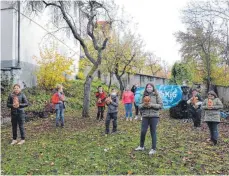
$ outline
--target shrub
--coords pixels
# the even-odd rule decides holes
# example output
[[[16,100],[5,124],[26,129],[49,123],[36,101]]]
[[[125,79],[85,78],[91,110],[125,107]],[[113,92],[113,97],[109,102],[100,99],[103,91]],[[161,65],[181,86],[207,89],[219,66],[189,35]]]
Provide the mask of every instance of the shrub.
[[[68,58],[60,54],[56,51],[54,47],[50,49],[46,48],[42,51],[40,51],[40,58],[36,57],[33,58],[38,62],[39,68],[36,72],[36,73],[38,84],[41,88],[46,89],[46,90],[54,88],[58,83],[65,83],[67,80],[66,75],[69,75],[73,73],[71,67],[73,64],[73,60],[72,58]]]

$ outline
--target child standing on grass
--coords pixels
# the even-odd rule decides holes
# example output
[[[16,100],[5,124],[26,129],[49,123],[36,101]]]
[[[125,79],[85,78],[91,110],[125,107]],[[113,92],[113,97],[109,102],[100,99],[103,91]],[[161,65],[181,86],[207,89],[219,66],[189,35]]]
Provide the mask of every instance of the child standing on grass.
[[[108,98],[106,98],[106,103],[108,107],[108,110],[105,124],[106,128],[105,130],[105,134],[109,134],[109,128],[110,122],[112,119],[113,123],[113,128],[112,133],[115,133],[117,130],[117,119],[118,109],[119,99],[117,93],[115,89],[112,89],[112,92],[110,94]]]
[[[219,98],[217,98],[217,96],[215,92],[213,91],[209,91],[208,94],[208,98],[204,100],[202,107],[205,111],[204,121],[206,122],[209,128],[210,134],[210,139],[208,139],[208,141],[212,141],[215,146],[217,144],[218,136],[218,125],[220,121],[220,112],[219,110],[223,108],[223,105]]]
[[[156,129],[159,119],[159,110],[162,109],[162,101],[154,85],[150,83],[149,82],[146,86],[141,104],[139,106],[141,112],[142,118],[142,122],[140,140],[140,146],[135,149],[137,151],[141,151],[145,150],[144,146],[145,138],[147,132],[148,126],[150,126],[150,130],[152,141],[152,147],[149,153],[151,155],[156,153],[156,142],[157,138],[156,133]]]
[[[56,115],[56,127],[60,126],[59,125],[59,122],[61,122],[61,127],[64,127],[64,115],[65,105],[64,100],[65,102],[65,97],[63,91],[63,86],[59,84],[57,86],[57,92],[55,93],[54,94],[52,98],[52,103],[56,104],[55,105]]]
[[[141,100],[141,96],[142,96],[139,90],[138,92],[136,88],[136,90],[134,96],[134,100],[135,112],[135,116],[136,114],[135,119],[136,120],[140,119],[138,118],[142,119],[143,118],[139,116],[139,107]],[[138,86],[137,87],[138,89]]]
[[[126,91],[123,93],[122,98],[122,103],[123,103],[125,107],[126,121],[130,120],[127,118],[129,117],[130,119],[131,122],[132,120],[132,105],[134,102],[134,96],[133,92],[130,91],[129,87],[126,87]]]
[[[98,86],[98,92],[96,92],[97,103],[96,104],[98,108],[97,116],[97,120],[104,120],[104,116],[105,104],[106,94],[103,90],[102,86]]]
[[[7,107],[11,108],[11,120],[12,126],[13,140],[11,144],[12,145],[16,144],[17,142],[17,126],[19,126],[19,128],[21,136],[21,141],[17,144],[23,144],[25,141],[25,131],[24,127],[25,117],[24,107],[26,107],[28,106],[28,102],[26,96],[21,92],[20,85],[16,84],[13,87],[13,92],[9,95],[7,103]]]
[[[201,114],[202,108],[201,110],[202,99],[200,95],[198,93],[196,89],[193,89],[192,92],[192,96],[187,102],[188,105],[189,103],[189,108],[188,113],[189,111],[189,116],[193,119],[194,127],[195,128],[201,127]]]

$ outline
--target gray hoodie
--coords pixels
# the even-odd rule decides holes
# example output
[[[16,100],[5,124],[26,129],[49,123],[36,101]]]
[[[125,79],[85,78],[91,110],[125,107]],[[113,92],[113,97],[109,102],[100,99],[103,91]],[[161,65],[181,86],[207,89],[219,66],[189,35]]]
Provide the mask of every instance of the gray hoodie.
[[[119,99],[117,95],[115,96],[113,96],[111,95],[112,102],[109,104],[107,104],[108,108],[108,113],[113,113],[118,112],[118,109]]]
[[[153,93],[147,95],[150,96],[150,100],[151,100],[150,104],[147,106],[145,106],[143,100],[144,96],[143,95],[142,101],[139,106],[139,108],[142,114],[142,117],[148,118],[153,117],[159,117],[159,110],[163,108],[162,100],[159,95],[156,95]]]

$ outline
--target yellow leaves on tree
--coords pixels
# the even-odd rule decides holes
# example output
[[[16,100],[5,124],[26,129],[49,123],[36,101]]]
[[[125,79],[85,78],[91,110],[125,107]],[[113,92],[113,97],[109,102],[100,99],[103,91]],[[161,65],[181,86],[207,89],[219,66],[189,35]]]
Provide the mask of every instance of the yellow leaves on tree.
[[[213,82],[215,85],[228,86],[229,86],[229,65],[228,67],[225,63],[224,65],[218,66],[214,66],[212,70],[212,75],[211,73],[213,81]]]
[[[61,83],[65,83],[67,79],[66,77],[67,75],[71,75],[73,72],[71,68],[73,65],[73,60],[72,58],[68,58],[60,54],[56,51],[54,47],[50,49],[47,48],[42,51],[40,51],[40,58],[36,57],[33,58],[38,62],[39,68],[36,72],[37,79],[38,83],[39,86],[46,89],[54,88],[57,84]]]

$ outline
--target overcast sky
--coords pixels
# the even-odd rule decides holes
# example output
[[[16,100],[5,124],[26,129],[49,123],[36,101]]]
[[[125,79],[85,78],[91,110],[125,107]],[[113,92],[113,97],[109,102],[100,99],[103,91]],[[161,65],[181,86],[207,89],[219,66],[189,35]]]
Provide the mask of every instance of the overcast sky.
[[[116,4],[117,4],[121,7],[123,6],[126,12],[133,17],[134,22],[138,24],[138,32],[142,37],[145,42],[147,50],[152,51],[159,57],[164,60],[166,60],[171,66],[176,60],[180,60],[180,56],[178,51],[179,47],[173,34],[179,30],[184,30],[183,24],[181,24],[180,15],[180,11],[190,0],[114,0]]]

